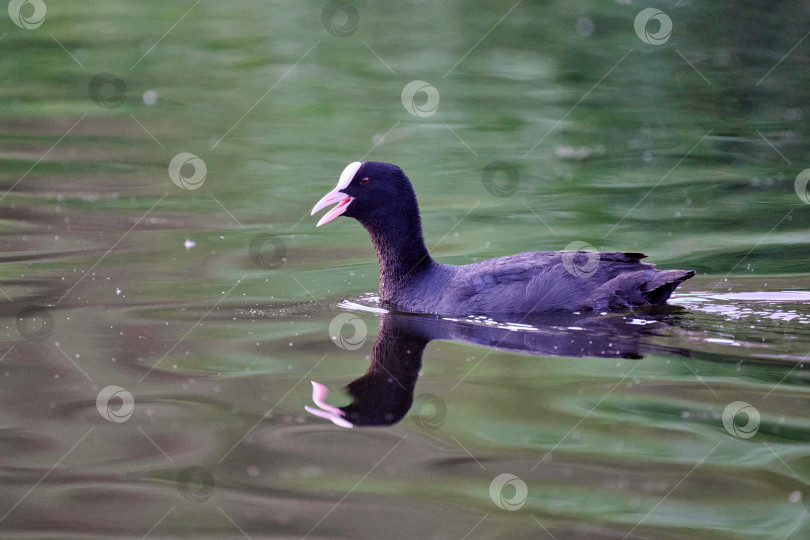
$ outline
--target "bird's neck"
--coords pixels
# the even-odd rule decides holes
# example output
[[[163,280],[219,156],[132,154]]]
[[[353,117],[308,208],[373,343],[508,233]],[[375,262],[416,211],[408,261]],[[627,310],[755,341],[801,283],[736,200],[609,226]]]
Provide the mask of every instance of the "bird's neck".
[[[418,273],[434,263],[425,247],[419,215],[415,212],[395,217],[391,215],[387,217],[388,222],[384,223],[382,218],[363,223],[369,234],[377,254],[380,272],[380,299],[386,301],[394,301],[393,295],[408,284]]]

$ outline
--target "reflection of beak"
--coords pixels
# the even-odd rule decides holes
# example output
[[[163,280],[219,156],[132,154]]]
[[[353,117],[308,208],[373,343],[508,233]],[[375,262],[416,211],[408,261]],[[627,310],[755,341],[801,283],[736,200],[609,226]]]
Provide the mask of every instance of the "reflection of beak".
[[[338,408],[326,403],[325,400],[329,392],[326,386],[311,380],[313,388],[312,395],[313,402],[317,405],[318,409],[309,406],[305,406],[306,411],[316,416],[330,420],[336,425],[346,428],[352,428],[353,424],[346,420],[342,411]],[[333,209],[330,213],[335,211]],[[336,216],[341,214],[339,212]]]
[[[320,226],[343,214],[347,209],[349,205],[354,199],[354,198],[340,191],[336,188],[324,196],[313,208],[310,215],[312,215],[329,205],[337,202],[338,204],[324,215],[319,221],[316,226]]]

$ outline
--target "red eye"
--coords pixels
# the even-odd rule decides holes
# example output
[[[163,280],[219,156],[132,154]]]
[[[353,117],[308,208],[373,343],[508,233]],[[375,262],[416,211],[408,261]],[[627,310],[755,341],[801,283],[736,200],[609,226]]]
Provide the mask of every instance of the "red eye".
[[[367,177],[365,177],[360,180],[361,185],[362,184],[365,185],[369,183],[369,178]]]

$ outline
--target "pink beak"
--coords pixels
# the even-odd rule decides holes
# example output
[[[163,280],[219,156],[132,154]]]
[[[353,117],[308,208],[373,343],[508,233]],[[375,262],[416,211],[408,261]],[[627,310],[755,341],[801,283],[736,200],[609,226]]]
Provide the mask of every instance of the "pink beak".
[[[347,210],[349,205],[354,199],[354,198],[340,191],[336,188],[325,195],[312,209],[311,214],[312,215],[329,205],[335,203],[339,203],[324,215],[319,221],[316,226],[320,226],[332,220],[341,215]]]
[[[312,394],[313,402],[317,405],[318,409],[307,406],[304,407],[306,411],[316,416],[330,420],[335,424],[341,427],[348,428],[354,427],[352,423],[346,420],[343,412],[338,408],[328,404],[325,401],[329,392],[326,386],[311,380],[313,389]]]
[[[334,203],[339,203],[320,219],[316,226],[320,226],[330,221],[346,212],[350,203],[355,199],[341,191],[349,186],[352,180],[362,166],[363,162],[358,161],[349,164],[343,171],[340,176],[337,186],[323,197],[312,209],[311,214],[312,215],[327,206]]]

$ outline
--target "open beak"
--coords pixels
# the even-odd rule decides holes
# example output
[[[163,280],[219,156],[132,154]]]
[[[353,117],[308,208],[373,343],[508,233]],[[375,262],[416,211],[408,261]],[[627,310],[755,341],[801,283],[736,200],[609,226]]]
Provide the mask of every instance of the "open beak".
[[[336,188],[324,196],[312,209],[311,214],[312,215],[324,208],[334,203],[338,203],[335,207],[328,211],[319,221],[316,226],[320,226],[343,214],[347,209],[349,205],[354,199],[354,198],[340,191]]]
[[[358,171],[362,167],[363,163],[358,161],[349,164],[342,172],[336,187],[322,198],[312,209],[311,214],[312,215],[329,205],[335,203],[339,203],[320,219],[316,226],[320,226],[330,221],[346,212],[350,203],[355,199],[340,190],[347,188]]]
[[[342,410],[326,403],[326,399],[329,392],[326,386],[311,380],[313,389],[312,394],[313,402],[317,405],[318,409],[307,406],[304,407],[306,411],[314,415],[331,421],[336,425],[346,428],[351,428],[355,426],[346,419]]]

